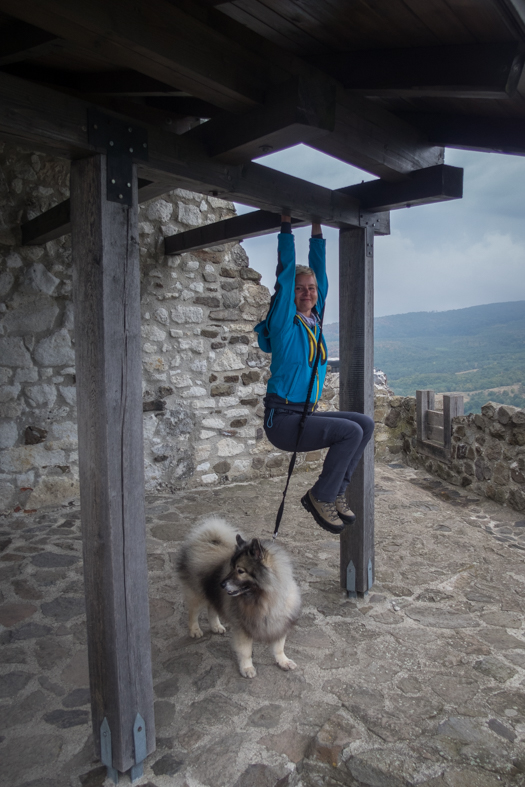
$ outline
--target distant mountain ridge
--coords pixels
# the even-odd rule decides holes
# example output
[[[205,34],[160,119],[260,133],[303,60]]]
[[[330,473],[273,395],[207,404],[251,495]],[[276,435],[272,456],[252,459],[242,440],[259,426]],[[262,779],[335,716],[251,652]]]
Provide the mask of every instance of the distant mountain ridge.
[[[375,367],[385,372],[391,387],[399,395],[413,395],[417,388],[432,388],[438,391],[478,391],[499,386],[513,386],[525,383],[525,300],[490,304],[440,312],[416,312],[375,318]],[[339,327],[337,323],[325,325],[324,330],[330,357],[338,357]]]

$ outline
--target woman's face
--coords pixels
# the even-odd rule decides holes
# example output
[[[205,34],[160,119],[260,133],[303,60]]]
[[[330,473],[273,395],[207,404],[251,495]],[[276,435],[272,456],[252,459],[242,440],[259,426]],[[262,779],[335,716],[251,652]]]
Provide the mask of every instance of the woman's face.
[[[318,298],[317,288],[314,277],[310,274],[300,274],[296,277],[295,284],[295,304],[298,311],[310,318],[312,309],[316,305]]]

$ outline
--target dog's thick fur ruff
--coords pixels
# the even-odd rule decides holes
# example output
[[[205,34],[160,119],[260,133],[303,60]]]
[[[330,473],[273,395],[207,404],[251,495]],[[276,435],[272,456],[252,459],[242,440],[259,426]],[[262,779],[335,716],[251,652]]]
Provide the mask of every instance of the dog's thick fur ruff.
[[[296,664],[284,655],[284,645],[286,634],[299,616],[301,603],[299,590],[294,580],[290,559],[284,550],[271,541],[262,542],[256,539],[246,543],[224,519],[210,518],[197,528],[185,541],[178,556],[177,571],[183,585],[188,608],[190,637],[201,637],[202,633],[198,621],[199,610],[207,604],[209,622],[213,633],[225,633],[220,617],[232,627],[233,645],[239,664],[241,675],[252,679],[256,674],[252,661],[253,640],[269,643],[272,647],[276,662],[284,670],[295,669]]]

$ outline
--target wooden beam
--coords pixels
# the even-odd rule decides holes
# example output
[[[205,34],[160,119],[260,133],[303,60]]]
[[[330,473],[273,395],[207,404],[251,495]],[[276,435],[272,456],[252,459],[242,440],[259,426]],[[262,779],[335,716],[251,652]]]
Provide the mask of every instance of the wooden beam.
[[[63,88],[81,93],[94,94],[102,96],[131,96],[186,97],[187,94],[148,76],[131,70],[92,72],[69,71],[62,68],[47,67],[38,62],[23,62],[10,65],[6,72],[15,76],[52,87]],[[66,45],[66,51],[74,48]]]
[[[77,0],[23,0],[1,0],[1,6],[9,13],[66,38],[75,44],[89,47],[119,67],[131,68],[229,111],[243,112],[262,104],[275,87],[297,75],[307,78],[326,79],[326,74],[249,31],[243,30],[244,42],[237,33],[231,34],[232,21],[225,18],[215,27],[182,11],[167,0],[156,0],[154,7],[146,0],[130,4],[124,0],[90,0],[90,4]],[[423,134],[382,108],[356,96],[348,96],[341,85],[337,98],[335,131],[310,143],[318,149],[388,180],[402,179],[405,173],[443,162],[443,151],[428,144]],[[210,10],[216,22],[220,13]]]
[[[144,100],[145,105],[182,117],[213,118],[220,114],[221,110],[210,103],[197,98],[192,97],[182,94],[179,96],[147,96]]]
[[[404,48],[337,53],[315,58],[313,62],[342,83],[345,88],[355,93],[372,96],[477,98],[506,98],[516,91],[525,60],[523,49],[515,40],[510,42]]]
[[[408,172],[444,163],[444,152],[442,147],[430,144],[422,131],[367,100],[358,96],[350,96],[342,88],[337,92],[335,126],[334,133],[312,140],[310,146],[389,181],[402,180]]]
[[[281,214],[260,210],[203,226],[167,237],[165,241],[165,254],[170,255],[213,246],[279,231]],[[22,245],[41,245],[69,233],[71,229],[70,220],[70,200],[69,199],[21,225]],[[390,235],[390,218],[387,212],[375,214],[360,210],[359,217],[359,226],[371,226],[378,235]],[[139,203],[155,198],[172,190],[174,185],[164,182],[150,182],[139,178]],[[310,221],[292,218],[293,225],[299,227],[308,225]]]
[[[340,231],[339,259],[340,337],[340,410],[359,412],[374,418],[373,331],[373,253],[374,231],[369,228]],[[356,515],[356,522],[345,529],[341,535],[340,548],[340,574],[341,586],[351,593],[365,594],[373,583],[375,557],[374,552],[374,447],[372,439],[366,447],[362,458],[353,474],[347,493],[348,503]],[[349,587],[347,580],[355,577],[355,587]]]
[[[255,211],[196,228],[170,236],[165,238],[165,255],[172,255],[222,244],[273,233],[280,231],[281,221],[280,214],[263,211]],[[307,222],[292,218],[292,224],[296,227],[306,226]]]
[[[75,335],[81,511],[93,733],[99,744],[102,720],[107,719],[111,735],[112,767],[123,772],[135,765],[133,726],[138,713],[145,722],[145,754],[155,751],[155,736],[147,575],[142,420],[140,301],[136,175],[134,179],[132,208],[106,200],[106,157],[99,155],[73,162],[71,169],[71,211],[75,322]]]
[[[463,169],[442,164],[413,172],[409,174],[406,180],[394,183],[381,180],[376,180],[362,183],[339,189],[339,191],[359,200],[362,208],[372,211],[390,210],[462,198],[463,192]]]
[[[333,81],[326,79],[310,79],[296,77],[275,89],[269,96],[264,106],[258,107],[243,115],[235,118],[229,113],[224,113],[188,132],[188,136],[203,142],[210,156],[228,163],[244,163],[267,153],[281,150],[299,143],[307,143],[334,130],[336,86]]]
[[[21,225],[22,245],[41,245],[71,232],[70,214],[71,210],[71,199],[67,199],[45,212]],[[164,182],[153,182],[143,179],[138,179],[138,196],[141,203],[162,195],[172,189],[171,185]]]
[[[409,112],[401,115],[419,128],[436,144],[454,148],[519,155],[525,155],[525,118],[465,115],[461,114],[429,113],[421,113]]]
[[[175,88],[149,76],[130,69],[125,70],[95,73],[83,73],[67,74],[70,78],[69,87],[83,93],[125,96],[169,96],[186,95]]]
[[[69,198],[60,203],[41,214],[21,225],[22,245],[41,245],[67,234],[71,233],[71,203]]]
[[[14,20],[0,27],[0,65],[3,66],[34,58],[40,57],[63,47],[65,43],[61,38],[47,31],[18,20]]]
[[[178,187],[235,200],[246,205],[278,213],[283,211],[309,222],[317,220],[329,226],[360,226],[359,203],[351,197],[254,163],[241,166],[226,165],[212,160],[199,142],[151,127],[148,130],[149,161],[139,163],[140,176],[151,181],[170,181],[172,189]],[[91,105],[78,99],[35,85],[5,74],[0,74],[0,134],[12,141],[62,157],[77,158],[96,152],[94,146],[88,142],[87,125],[87,110]]]
[[[2,0],[1,9],[7,13],[82,46],[91,48],[99,55],[121,67],[133,69],[190,94],[231,110],[246,109],[263,101],[268,72],[278,82],[280,77],[276,69],[240,45],[230,41],[224,36],[178,8],[167,0],[156,0],[153,5],[147,0],[140,0],[130,3],[125,0],[90,0],[89,4],[81,0],[47,0],[44,4],[38,0]]]

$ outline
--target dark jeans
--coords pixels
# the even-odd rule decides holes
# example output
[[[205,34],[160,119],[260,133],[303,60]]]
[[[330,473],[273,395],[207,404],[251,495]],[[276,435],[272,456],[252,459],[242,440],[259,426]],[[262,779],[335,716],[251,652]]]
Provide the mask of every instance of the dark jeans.
[[[329,411],[331,412],[315,412],[308,416],[298,449],[302,452],[309,452],[329,447],[320,476],[312,489],[313,495],[319,500],[332,503],[338,495],[343,494],[368,442],[372,436],[374,428],[374,419],[362,414],[351,412]],[[293,412],[266,409],[264,423],[265,432],[270,442],[280,450],[294,452],[301,415]]]

